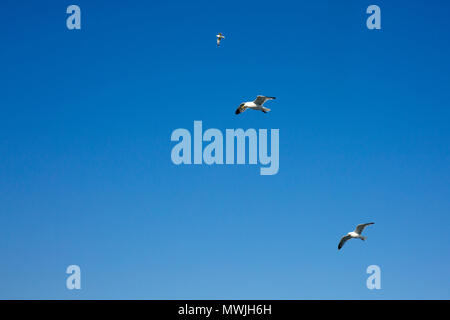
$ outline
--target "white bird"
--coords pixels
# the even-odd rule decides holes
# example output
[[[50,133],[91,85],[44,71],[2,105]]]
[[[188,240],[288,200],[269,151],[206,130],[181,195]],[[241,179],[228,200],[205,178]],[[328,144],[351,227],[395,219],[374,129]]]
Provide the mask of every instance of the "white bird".
[[[221,35],[223,34],[219,32],[220,33],[216,35],[217,39],[217,46],[220,46],[220,43],[222,39],[225,39],[225,36]]]
[[[277,98],[273,97],[269,97],[258,95],[256,99],[254,101],[250,102],[241,103],[240,105],[235,112],[235,114],[239,114],[243,112],[248,108],[250,109],[264,111],[262,112],[266,113],[270,111],[270,109],[262,106],[268,100],[273,100]]]
[[[346,235],[342,237],[340,241],[338,246],[338,250],[340,250],[343,246],[347,240],[354,238],[358,238],[362,240],[366,240],[367,238],[368,237],[361,236],[361,234],[366,226],[374,224],[372,221],[371,223],[359,224],[353,232],[350,232]]]

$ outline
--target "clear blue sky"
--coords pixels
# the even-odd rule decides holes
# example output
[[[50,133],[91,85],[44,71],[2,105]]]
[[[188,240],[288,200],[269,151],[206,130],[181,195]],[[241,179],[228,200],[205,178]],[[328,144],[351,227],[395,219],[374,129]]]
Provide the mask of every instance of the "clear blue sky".
[[[375,299],[450,299],[450,60],[450,5],[448,1],[265,1],[23,1],[1,0],[0,11],[0,298],[83,299]],[[259,176],[259,166],[175,166],[170,159],[172,130],[180,128],[192,129],[194,120],[203,120],[203,128],[280,128],[280,170],[276,176]],[[250,111],[235,117],[234,111],[241,101],[253,100],[258,93],[278,97],[268,103],[270,114]],[[376,222],[365,231],[368,241],[352,240],[340,251],[336,250],[340,237],[361,222]],[[69,32],[66,27],[66,6],[77,3],[82,9],[82,30]],[[82,290],[70,291],[65,288],[66,266],[78,264],[82,271]],[[367,30],[365,9],[373,3],[382,7],[382,30]],[[366,268],[375,263],[382,270],[381,291],[366,289]],[[219,49],[215,44],[215,33],[222,32],[227,36]]]

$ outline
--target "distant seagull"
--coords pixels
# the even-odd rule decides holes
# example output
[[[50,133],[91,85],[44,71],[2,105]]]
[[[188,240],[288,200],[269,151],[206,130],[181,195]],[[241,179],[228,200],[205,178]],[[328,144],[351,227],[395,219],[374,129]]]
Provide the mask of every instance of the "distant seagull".
[[[239,114],[243,112],[248,108],[250,109],[264,111],[262,112],[266,113],[270,111],[270,109],[262,106],[268,100],[273,100],[277,98],[273,97],[269,97],[258,95],[256,99],[254,101],[250,102],[241,103],[237,110],[236,109],[235,114]]]
[[[359,224],[353,232],[349,232],[348,234],[341,238],[341,239],[338,246],[338,250],[340,250],[343,246],[347,240],[354,238],[358,238],[362,240],[366,240],[367,238],[368,237],[361,236],[361,234],[366,226],[374,224],[372,221],[371,223]]]
[[[217,46],[220,46],[220,43],[222,39],[225,39],[225,36],[222,35],[222,33],[220,33],[216,35],[217,39]]]

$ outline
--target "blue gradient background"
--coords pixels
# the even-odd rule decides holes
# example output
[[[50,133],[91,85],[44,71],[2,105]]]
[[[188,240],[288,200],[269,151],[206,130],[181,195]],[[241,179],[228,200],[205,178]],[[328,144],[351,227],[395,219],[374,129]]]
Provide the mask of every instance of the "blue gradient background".
[[[450,110],[450,2],[444,1],[102,1],[0,1],[0,298],[51,299],[450,299]],[[274,176],[259,176],[259,166],[175,166],[170,159],[170,133],[177,128],[193,129],[193,120],[203,120],[203,128],[280,128],[280,172]],[[278,97],[267,104],[272,113],[249,112],[235,117],[234,111],[241,101],[253,100],[258,93]],[[367,242],[352,240],[339,252],[336,247],[340,237],[361,222],[375,221],[365,232]],[[72,3],[82,7],[82,30],[69,32],[66,27],[66,7]],[[381,6],[383,29],[371,31],[366,28],[366,9],[371,3]],[[70,291],[65,286],[67,265],[78,264],[82,271],[82,289]],[[366,289],[366,268],[373,263],[382,267],[382,290]],[[220,30],[227,38],[217,49],[214,35]]]

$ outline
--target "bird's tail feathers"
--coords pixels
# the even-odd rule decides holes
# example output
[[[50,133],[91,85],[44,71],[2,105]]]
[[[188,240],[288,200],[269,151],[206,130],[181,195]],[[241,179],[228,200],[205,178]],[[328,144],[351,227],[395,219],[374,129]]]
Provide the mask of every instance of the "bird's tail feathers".
[[[361,236],[361,238],[364,242],[367,238],[366,236]]]
[[[262,110],[265,114],[266,113],[270,111],[271,111],[271,109],[263,107]]]

